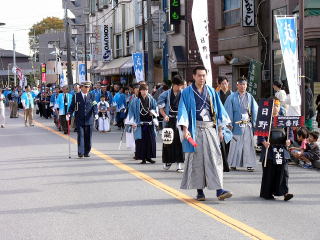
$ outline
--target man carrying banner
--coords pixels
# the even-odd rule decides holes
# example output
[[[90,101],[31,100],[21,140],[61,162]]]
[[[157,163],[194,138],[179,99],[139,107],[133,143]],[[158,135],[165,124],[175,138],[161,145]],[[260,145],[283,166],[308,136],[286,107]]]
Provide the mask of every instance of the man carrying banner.
[[[274,196],[284,196],[284,200],[287,201],[293,198],[293,194],[288,193],[288,180],[289,176],[288,169],[288,160],[290,159],[290,155],[286,148],[286,147],[290,145],[290,141],[284,128],[276,127],[272,126],[270,133],[268,128],[268,132],[269,138],[260,136],[258,138],[258,142],[263,144],[261,155],[261,158],[263,171],[260,194],[260,197],[269,200],[275,200]],[[269,110],[267,114],[266,114],[268,118],[275,117],[279,115],[280,109],[280,101],[276,99],[273,105],[273,109],[272,114]],[[273,100],[269,101],[265,101],[270,103],[271,105]],[[258,111],[262,113],[264,108]],[[267,125],[272,124],[270,120]],[[293,137],[292,133],[291,135],[292,139]]]
[[[178,107],[182,89],[184,85],[184,81],[178,76],[174,76],[172,80],[172,88],[164,92],[159,96],[158,101],[158,105],[160,113],[164,120],[164,127],[172,129],[170,132],[172,132],[171,137],[172,142],[170,144],[166,144],[164,140],[162,155],[162,159],[163,165],[164,170],[169,170],[169,169],[173,163],[177,163],[177,172],[183,172],[182,164],[184,161],[184,156],[180,139],[179,131],[177,127],[177,123]]]
[[[182,126],[184,139],[182,143],[183,149],[185,153],[185,169],[181,185],[181,189],[197,189],[197,195],[196,199],[199,201],[205,201],[205,196],[203,190],[206,187],[212,190],[216,189],[216,194],[219,200],[223,200],[232,196],[232,193],[223,189],[223,164],[220,147],[220,141],[223,139],[222,130],[230,120],[215,90],[206,84],[207,72],[206,68],[202,66],[198,66],[193,71],[193,77],[195,82],[182,91],[179,104],[178,113],[178,125]],[[196,143],[199,146],[195,147]]]
[[[254,147],[253,128],[256,121],[258,109],[258,105],[252,95],[246,91],[247,87],[247,82],[245,78],[242,78],[237,81],[237,87],[238,91],[231,94],[227,99],[224,106],[232,122],[232,126],[230,126],[232,130],[233,136],[230,144],[230,148],[228,158],[228,162],[231,169],[236,170],[236,167],[246,167],[248,171],[253,172],[256,165],[256,155]]]

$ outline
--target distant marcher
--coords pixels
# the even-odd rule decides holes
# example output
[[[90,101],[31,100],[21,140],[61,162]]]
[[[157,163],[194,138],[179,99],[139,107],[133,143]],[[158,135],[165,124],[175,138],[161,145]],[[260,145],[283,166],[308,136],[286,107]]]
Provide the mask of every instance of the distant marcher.
[[[153,97],[148,93],[148,86],[145,84],[141,84],[139,90],[139,94],[137,98],[134,98],[132,104],[131,102],[128,114],[128,121],[132,126],[134,130],[134,137],[136,141],[136,158],[142,160],[141,164],[146,164],[146,162],[155,163],[155,161],[151,159],[156,157],[156,127],[154,121],[156,119],[158,111],[157,110],[157,104]]]
[[[224,127],[223,129],[225,137],[224,138],[221,142],[221,151],[223,160],[224,172],[228,172],[230,171],[228,161],[228,157],[230,145],[230,139],[227,138],[226,135],[228,132],[230,136],[232,135],[230,130],[228,128]],[[218,82],[220,90],[217,92],[223,105],[230,94],[233,92],[229,89],[229,82],[227,78],[219,76],[218,78]]]
[[[25,92],[22,94],[21,98],[21,102],[23,106],[24,112],[24,116],[25,124],[26,128],[28,126],[27,124],[29,121],[29,126],[34,126],[33,123],[33,117],[34,101],[34,97],[32,93],[31,92],[31,88],[30,86],[26,86],[25,88]]]
[[[110,130],[110,106],[108,102],[106,101],[106,97],[105,95],[101,95],[99,103],[97,104],[99,119],[98,130],[101,132],[109,132]]]
[[[64,86],[62,89],[63,93],[60,93],[55,104],[55,107],[58,111],[59,115],[59,119],[61,127],[64,133],[64,134],[68,134],[69,130],[68,122],[67,117],[68,110],[71,104],[72,100],[72,96],[69,92],[68,94],[68,86]]]
[[[1,128],[4,128],[5,122],[5,97],[3,93],[3,91],[4,90],[0,89],[0,124]]]

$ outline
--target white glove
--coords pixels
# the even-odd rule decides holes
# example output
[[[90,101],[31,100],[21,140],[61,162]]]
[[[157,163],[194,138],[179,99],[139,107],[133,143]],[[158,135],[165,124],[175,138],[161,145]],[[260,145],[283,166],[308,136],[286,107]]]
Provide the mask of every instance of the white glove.
[[[95,120],[98,120],[99,117],[97,113],[95,116]]]
[[[66,116],[66,120],[69,121],[70,119],[70,114],[67,114]]]

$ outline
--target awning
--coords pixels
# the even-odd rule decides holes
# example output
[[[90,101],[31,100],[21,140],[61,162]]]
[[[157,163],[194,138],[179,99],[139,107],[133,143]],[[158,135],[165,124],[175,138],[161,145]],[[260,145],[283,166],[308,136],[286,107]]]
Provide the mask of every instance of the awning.
[[[132,57],[130,57],[130,59],[120,67],[120,74],[123,75],[132,75],[133,73],[133,67],[134,65]]]
[[[304,6],[305,10],[305,16],[319,16],[320,14],[320,1],[318,0],[305,0]],[[299,11],[299,3],[296,8],[293,11],[293,13],[298,13]]]
[[[102,68],[103,68],[104,64],[99,62],[98,66],[92,67],[92,68],[90,72],[92,73],[96,73],[96,74],[101,72]]]
[[[128,57],[118,58],[113,60],[109,63],[105,64],[101,70],[101,75],[105,76],[120,75],[120,67],[128,61],[131,57],[132,56]]]

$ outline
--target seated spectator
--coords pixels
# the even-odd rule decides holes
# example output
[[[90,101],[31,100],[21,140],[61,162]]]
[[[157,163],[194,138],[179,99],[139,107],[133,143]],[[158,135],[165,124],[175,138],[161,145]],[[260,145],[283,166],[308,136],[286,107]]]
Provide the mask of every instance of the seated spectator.
[[[295,158],[294,154],[299,154],[303,152],[306,148],[307,141],[309,134],[308,129],[304,127],[302,127],[297,130],[297,135],[296,133],[298,143],[300,143],[300,147],[291,147],[289,148],[291,157],[291,161],[297,163],[300,161],[296,158]],[[295,143],[292,144],[296,145]]]
[[[320,151],[317,141],[319,137],[319,133],[315,131],[314,131],[310,133],[309,134],[308,142],[306,145],[306,149],[298,153],[293,153],[293,156],[298,159],[300,160],[300,164],[303,168],[307,168],[308,169],[313,168],[313,167],[312,163],[320,159]]]

